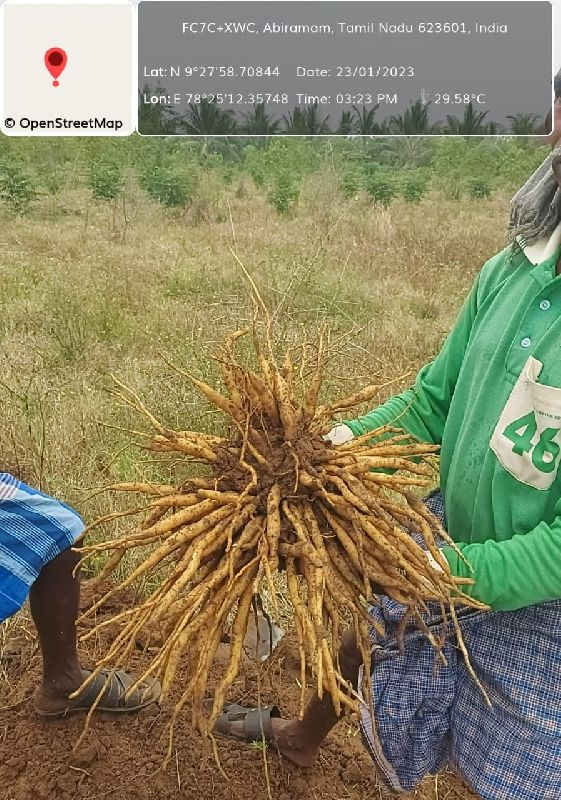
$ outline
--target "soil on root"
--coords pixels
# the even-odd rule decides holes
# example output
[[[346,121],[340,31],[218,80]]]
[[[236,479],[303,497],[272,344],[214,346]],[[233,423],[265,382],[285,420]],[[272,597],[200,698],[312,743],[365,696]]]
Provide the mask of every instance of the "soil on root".
[[[40,677],[40,661],[33,628],[24,616],[4,651],[0,681],[0,800],[202,800],[213,796],[222,800],[361,800],[398,798],[380,787],[353,720],[343,720],[327,740],[316,765],[310,769],[299,769],[269,749],[217,739],[223,775],[198,733],[192,731],[187,714],[176,726],[172,761],[165,770],[162,765],[167,746],[167,727],[174,699],[162,711],[155,705],[135,715],[96,715],[81,745],[74,747],[84,727],[84,716],[74,716],[62,721],[46,722],[36,717],[33,710],[33,694]],[[300,692],[296,684],[299,668],[294,640],[287,635],[270,661],[259,667],[248,657],[230,694],[232,700],[252,704],[278,703],[284,715],[297,713]],[[417,792],[408,796],[420,800],[477,800],[476,796],[452,775],[440,775],[437,782],[429,778]],[[87,667],[104,651],[115,630],[107,629],[103,638],[80,650],[83,665]],[[126,604],[123,600],[103,609],[103,616]],[[84,586],[83,606],[91,602],[91,592]],[[142,666],[143,655],[139,652],[134,668]],[[186,675],[179,675],[178,688]]]
[[[258,482],[253,492],[262,498],[261,510],[266,509],[266,498],[274,482],[279,484],[282,496],[292,496],[298,483],[298,470],[304,469],[315,475],[314,465],[325,461],[330,447],[317,435],[312,434],[308,431],[300,431],[291,444],[286,441],[281,429],[269,430],[258,433],[262,437],[261,452],[264,459],[263,463],[258,463],[254,455],[248,447],[244,447],[244,461],[256,470]],[[240,453],[244,444],[240,436],[235,436],[228,447],[217,447],[217,459],[212,466],[212,476],[219,481],[221,491],[243,492],[250,478],[248,470],[240,465]]]

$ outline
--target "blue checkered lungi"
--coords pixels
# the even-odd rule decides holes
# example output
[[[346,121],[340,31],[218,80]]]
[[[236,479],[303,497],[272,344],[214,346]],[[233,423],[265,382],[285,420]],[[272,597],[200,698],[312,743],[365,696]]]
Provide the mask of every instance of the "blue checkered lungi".
[[[378,737],[373,734],[370,710],[363,707],[361,725],[364,740],[381,776],[395,792],[412,790],[426,774],[435,774],[448,764],[459,773],[484,800],[561,800],[561,600],[532,606],[512,612],[477,612],[466,610],[458,614],[464,638],[473,668],[489,694],[493,707],[486,706],[480,691],[468,673],[452,634],[443,649],[448,665],[435,665],[434,651],[424,636],[412,626],[406,633],[404,651],[400,654],[395,637],[404,606],[382,597],[382,607],[371,607],[372,614],[386,629],[382,638],[372,630],[374,716]],[[425,500],[430,510],[445,523],[442,495],[438,491]],[[442,621],[436,608],[426,622],[436,631],[441,630]]]
[[[19,610],[27,598],[29,591],[45,564],[73,545],[84,529],[83,521],[75,511],[63,503],[28,486],[7,473],[0,473],[0,623]]]

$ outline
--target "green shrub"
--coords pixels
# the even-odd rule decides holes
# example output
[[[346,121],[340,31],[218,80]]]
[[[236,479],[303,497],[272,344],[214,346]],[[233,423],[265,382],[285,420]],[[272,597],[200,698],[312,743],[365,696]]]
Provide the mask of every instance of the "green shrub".
[[[32,202],[37,199],[37,194],[32,180],[21,165],[17,161],[7,162],[0,163],[0,196],[6,205],[15,212],[20,214],[26,211]]]
[[[266,172],[265,168],[263,164],[258,162],[250,164],[249,171],[251,176],[254,183],[257,188],[261,188],[265,185],[266,179]]]
[[[359,172],[355,170],[345,170],[342,174],[339,185],[341,190],[346,197],[351,198],[356,196],[362,187],[362,181]]]
[[[488,198],[491,193],[491,188],[488,182],[480,178],[471,178],[468,183],[468,193],[470,197],[481,199]]]
[[[267,153],[263,148],[259,148],[254,145],[248,145],[245,149],[245,154],[244,167],[250,175],[256,187],[261,188],[266,185],[268,176],[271,171]]]
[[[124,186],[124,178],[122,166],[115,161],[103,160],[94,162],[90,165],[89,180],[89,187],[94,198],[100,200],[109,201],[114,200],[119,197],[123,190]]]
[[[290,173],[286,171],[279,171],[274,175],[272,183],[268,193],[268,201],[271,203],[278,213],[283,215],[287,214],[298,200],[300,192],[299,188]]]
[[[450,198],[456,198],[465,192],[471,193],[469,180],[478,180],[488,185],[490,191],[505,190],[511,193],[521,186],[544,159],[550,151],[538,141],[524,140],[523,145],[519,140],[501,137],[490,137],[474,138],[466,140],[462,137],[440,137],[435,140],[435,158],[432,164],[432,170],[437,179],[434,186],[442,189]]]
[[[406,201],[412,203],[419,202],[426,193],[428,189],[428,180],[427,176],[421,173],[414,172],[403,177],[401,187],[401,194]]]
[[[221,170],[222,180],[226,186],[231,186],[233,182],[236,171],[233,165],[228,164],[224,164]]]
[[[50,169],[45,167],[39,174],[39,178],[40,184],[46,191],[50,195],[58,195],[64,187],[66,182],[65,177],[61,169],[55,168]]]
[[[184,173],[164,164],[154,164],[151,168],[142,172],[139,177],[139,181],[142,187],[152,199],[169,208],[184,208],[191,203],[194,195],[194,183],[186,177]]]
[[[373,202],[387,208],[398,193],[398,188],[394,179],[389,175],[381,171],[373,170],[367,173],[365,183],[365,189],[370,196]]]

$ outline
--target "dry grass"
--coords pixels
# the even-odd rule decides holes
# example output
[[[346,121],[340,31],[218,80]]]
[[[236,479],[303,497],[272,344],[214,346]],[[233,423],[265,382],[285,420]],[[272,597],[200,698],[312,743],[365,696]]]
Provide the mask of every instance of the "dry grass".
[[[376,209],[363,200],[348,203],[317,178],[309,182],[295,218],[281,220],[260,196],[239,200],[233,192],[229,200],[235,233],[230,225],[226,198],[210,220],[194,225],[183,216],[163,212],[140,198],[136,202],[134,221],[123,244],[109,232],[110,210],[92,206],[78,193],[64,199],[70,214],[45,218],[40,209],[24,219],[0,218],[0,276],[3,298],[0,400],[5,415],[0,442],[4,461],[18,462],[29,479],[77,504],[85,498],[80,488],[151,472],[139,454],[118,449],[126,443],[125,436],[96,424],[96,420],[118,425],[126,422],[105,393],[108,372],[114,372],[174,424],[214,432],[215,418],[164,364],[160,352],[203,379],[215,378],[214,366],[207,361],[208,347],[251,318],[245,283],[228,250],[234,237],[238,255],[250,267],[272,308],[281,302],[282,323],[288,339],[300,337],[302,325],[313,329],[327,319],[339,343],[326,375],[327,390],[351,390],[363,382],[381,382],[417,368],[438,350],[474,277],[484,260],[503,245],[507,204],[506,197],[464,205],[429,196],[418,207],[395,202],[390,212]],[[101,498],[83,507],[89,517],[106,511]]]

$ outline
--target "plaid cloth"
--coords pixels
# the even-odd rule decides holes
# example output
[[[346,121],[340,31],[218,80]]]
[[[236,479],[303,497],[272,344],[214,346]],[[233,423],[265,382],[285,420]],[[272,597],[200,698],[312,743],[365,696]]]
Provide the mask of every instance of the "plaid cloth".
[[[84,529],[83,521],[74,510],[62,503],[28,486],[7,473],[0,473],[0,623],[18,611],[26,600],[29,590],[45,564],[73,545]]]
[[[448,764],[458,772],[484,800],[561,800],[561,600],[533,606],[512,612],[475,612],[467,609],[458,617],[473,668],[489,694],[493,707],[488,709],[477,686],[469,675],[452,635],[443,649],[449,665],[435,667],[434,651],[424,636],[412,627],[406,633],[404,652],[400,654],[395,639],[397,625],[403,614],[403,606],[383,597],[382,607],[371,607],[372,615],[386,627],[383,639],[372,630],[374,716],[378,737],[373,736],[371,711],[363,706],[361,725],[363,738],[380,774],[394,791],[412,790],[426,774],[434,774]],[[430,510],[445,524],[442,496],[438,491],[425,501]],[[432,629],[440,630],[442,622],[435,608],[427,622]]]

